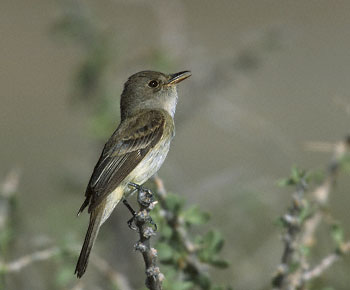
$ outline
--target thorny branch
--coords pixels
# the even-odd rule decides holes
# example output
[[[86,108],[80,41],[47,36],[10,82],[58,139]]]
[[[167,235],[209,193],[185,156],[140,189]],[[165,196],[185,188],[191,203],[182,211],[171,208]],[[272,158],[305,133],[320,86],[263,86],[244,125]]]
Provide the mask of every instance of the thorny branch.
[[[300,290],[305,289],[305,283],[319,276],[337,261],[341,258],[341,256],[350,252],[350,241],[344,243],[336,250],[321,260],[319,264],[311,268],[305,254],[302,249],[304,247],[311,247],[315,242],[315,232],[324,218],[324,208],[328,201],[329,196],[337,177],[342,159],[350,148],[350,136],[343,141],[335,144],[333,157],[327,168],[327,174],[322,184],[315,189],[310,195],[315,207],[314,213],[309,217],[304,220],[301,219],[302,212],[306,209],[306,201],[305,197],[306,185],[302,179],[297,190],[292,196],[293,202],[287,213],[283,217],[283,221],[286,225],[287,229],[283,237],[284,246],[284,250],[280,264],[277,269],[277,273],[274,275],[272,283],[275,290]],[[294,266],[298,267],[296,270],[290,269]]]
[[[135,249],[141,252],[145,263],[146,271],[146,280],[145,285],[151,290],[161,290],[164,277],[156,263],[157,257],[157,250],[150,246],[150,238],[155,235],[155,231],[149,225],[152,221],[150,214],[149,214],[156,204],[150,191],[139,186],[140,187],[136,187],[138,192],[138,198],[137,198],[140,208],[138,212],[134,216],[133,220],[137,228],[139,233],[140,239],[135,245]]]

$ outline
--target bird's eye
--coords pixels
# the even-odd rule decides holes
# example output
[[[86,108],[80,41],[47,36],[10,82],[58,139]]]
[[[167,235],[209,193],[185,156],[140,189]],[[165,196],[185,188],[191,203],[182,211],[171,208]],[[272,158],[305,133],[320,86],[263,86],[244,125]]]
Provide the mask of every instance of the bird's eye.
[[[153,80],[149,82],[148,86],[152,88],[156,88],[159,84],[158,81],[154,80]]]

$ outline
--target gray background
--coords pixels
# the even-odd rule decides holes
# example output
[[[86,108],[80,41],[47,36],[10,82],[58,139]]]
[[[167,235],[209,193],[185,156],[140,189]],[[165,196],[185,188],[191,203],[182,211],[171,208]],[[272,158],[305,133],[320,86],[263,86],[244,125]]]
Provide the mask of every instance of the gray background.
[[[271,275],[279,261],[282,249],[278,228],[273,224],[289,203],[290,191],[276,187],[276,181],[289,174],[291,166],[296,164],[306,169],[324,168],[332,153],[307,150],[306,144],[311,141],[336,142],[349,133],[350,115],[350,36],[350,2],[346,1],[140,1],[86,1],[87,7],[98,21],[115,38],[116,60],[110,73],[114,85],[116,126],[119,114],[119,98],[123,83],[129,75],[140,70],[158,68],[149,60],[159,50],[170,60],[172,72],[190,69],[194,75],[179,87],[179,103],[176,118],[177,132],[168,157],[160,172],[169,191],[185,196],[189,204],[196,203],[212,215],[210,227],[221,229],[226,239],[224,255],[232,264],[230,268],[215,275],[217,281],[231,284],[236,289],[268,289]],[[1,0],[0,19],[0,131],[1,177],[13,167],[21,169],[15,249],[8,256],[13,259],[44,245],[70,236],[81,242],[87,226],[87,215],[75,219],[75,213],[83,199],[84,189],[103,144],[93,140],[88,132],[89,110],[81,103],[71,105],[72,78],[82,59],[83,50],[69,40],[52,36],[51,26],[60,16],[64,4],[52,1],[18,1]],[[127,276],[143,272],[139,256],[132,251],[132,243],[137,236],[126,228],[127,211],[120,206],[102,229],[95,251]],[[50,282],[56,269],[47,261],[27,269],[17,276],[10,277],[10,289],[53,289]],[[341,220],[349,235],[349,178],[345,175],[340,177],[336,192],[331,197],[331,209],[337,219]],[[350,260],[346,259],[327,272],[321,286],[333,285],[337,289],[348,289]],[[90,289],[99,289],[98,277],[89,268]],[[132,281],[136,288],[143,284],[143,276]],[[65,185],[68,179],[75,184],[73,188]]]

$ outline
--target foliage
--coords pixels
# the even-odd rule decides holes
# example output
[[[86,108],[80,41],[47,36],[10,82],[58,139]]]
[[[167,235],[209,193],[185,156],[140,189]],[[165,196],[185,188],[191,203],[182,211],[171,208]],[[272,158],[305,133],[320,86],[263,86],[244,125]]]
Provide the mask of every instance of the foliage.
[[[292,202],[287,211],[279,220],[284,232],[283,236],[284,250],[282,255],[281,264],[277,267],[277,271],[273,278],[272,283],[275,290],[320,289],[320,286],[315,284],[316,278],[320,277],[325,270],[342,256],[350,251],[350,242],[345,240],[345,236],[343,228],[339,222],[326,210],[327,200],[333,185],[340,170],[346,171],[348,164],[348,150],[349,144],[343,142],[338,145],[335,154],[328,167],[326,173],[322,174],[318,171],[313,172],[302,170],[296,167],[292,168],[290,176],[278,182],[280,186],[287,186],[295,188],[292,198]],[[316,240],[316,230],[323,225],[329,225],[329,238],[335,243],[335,249],[331,253],[327,255],[317,264],[312,266],[312,259],[315,252]],[[316,187],[311,185],[316,183]]]
[[[153,211],[152,216],[159,227],[159,238],[156,246],[163,271],[166,277],[164,285],[164,289],[176,290],[189,289],[228,289],[226,288],[217,286],[212,283],[207,267],[210,266],[223,269],[228,267],[228,262],[219,257],[225,241],[219,231],[209,230],[204,234],[191,235],[193,227],[201,225],[206,228],[210,218],[209,214],[203,211],[197,206],[185,207],[185,202],[184,198],[174,194],[168,193],[163,197],[158,195],[160,202],[160,206]]]

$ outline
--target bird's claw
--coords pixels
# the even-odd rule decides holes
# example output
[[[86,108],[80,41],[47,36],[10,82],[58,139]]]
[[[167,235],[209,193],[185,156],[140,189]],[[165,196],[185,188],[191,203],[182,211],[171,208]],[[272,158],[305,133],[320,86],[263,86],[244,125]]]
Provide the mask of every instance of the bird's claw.
[[[134,225],[135,221],[135,216],[132,217],[132,218],[127,221],[128,226],[131,230],[138,231],[138,228]]]
[[[139,204],[147,210],[155,200],[151,190],[147,189],[142,186],[135,183],[129,182],[129,186],[133,187],[138,191],[137,200]],[[124,198],[124,203],[129,209],[133,215],[133,216],[128,222],[129,229],[130,228],[134,230],[138,230],[133,225],[135,222],[136,216],[136,212],[132,210],[131,206],[127,203],[125,199]],[[148,222],[154,227],[154,231],[157,231],[157,226],[150,216],[147,216],[150,218],[146,221]]]

